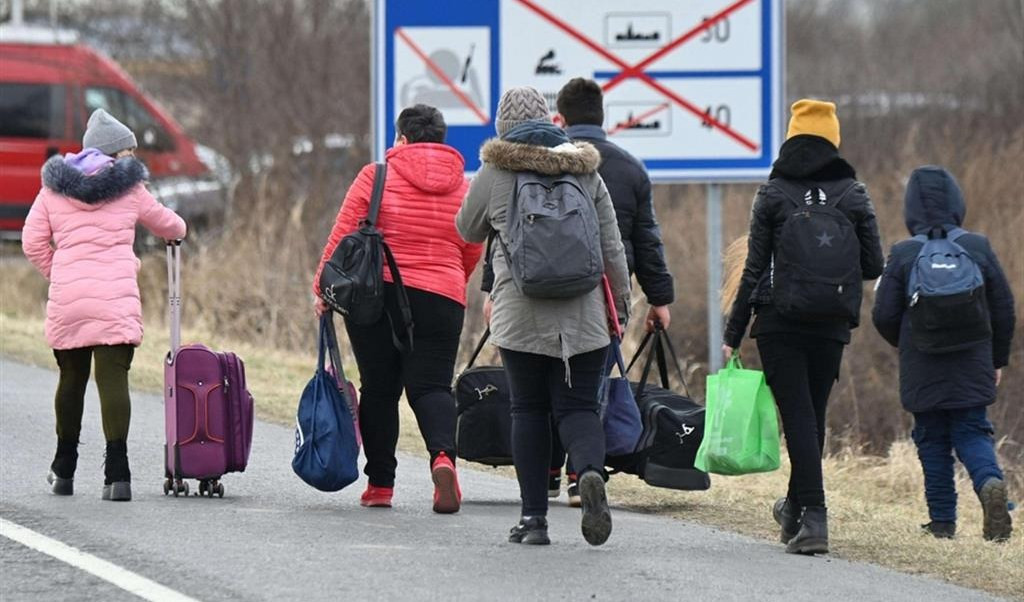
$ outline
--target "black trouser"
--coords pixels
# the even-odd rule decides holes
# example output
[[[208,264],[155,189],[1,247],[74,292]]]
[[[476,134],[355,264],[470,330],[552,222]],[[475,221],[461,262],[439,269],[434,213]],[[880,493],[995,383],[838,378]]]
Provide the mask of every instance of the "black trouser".
[[[399,433],[399,416],[398,403],[404,389],[432,462],[442,451],[455,462],[456,405],[450,390],[464,317],[464,306],[446,297],[412,288],[407,288],[415,326],[413,349],[403,353],[394,346],[392,335],[392,323],[388,316],[394,316],[395,330],[405,337],[393,285],[386,284],[386,303],[388,311],[374,324],[367,326],[353,324],[346,319],[346,327],[356,359],[360,375],[360,428],[367,462],[364,471],[373,486],[393,488],[397,463],[395,454]]]
[[[767,382],[772,391],[781,415],[791,468],[787,497],[798,506],[825,506],[825,501],[821,461],[824,448],[827,402],[832,386],[838,377],[844,345],[838,341],[819,337],[790,333],[761,334],[756,339]]]
[[[552,418],[552,446],[549,467],[550,473],[561,472],[562,466],[565,466],[567,476],[575,474],[572,459],[567,457],[567,453],[561,442],[554,420]]]
[[[53,350],[60,372],[55,398],[56,430],[58,439],[73,442],[79,441],[84,407],[84,398],[90,375],[92,359],[95,355],[95,378],[100,400],[103,429],[106,441],[125,441],[128,437],[131,409],[128,376],[134,353],[134,345],[122,345],[86,347],[67,350]]]
[[[598,391],[607,353],[607,346],[598,350],[573,356],[569,360],[572,387],[567,383],[565,362],[559,358],[501,349],[502,360],[509,378],[511,397],[512,429],[512,452],[521,494],[523,516],[545,516],[548,510],[547,480],[552,448],[551,423],[553,418],[562,442],[580,473],[591,470],[603,471],[605,452],[604,431],[599,415]]]

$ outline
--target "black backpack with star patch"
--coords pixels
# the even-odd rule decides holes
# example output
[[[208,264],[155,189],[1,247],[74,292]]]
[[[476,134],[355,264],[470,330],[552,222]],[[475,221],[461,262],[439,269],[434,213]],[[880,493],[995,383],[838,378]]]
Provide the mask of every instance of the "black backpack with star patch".
[[[862,299],[862,275],[860,259],[860,244],[854,225],[838,206],[846,196],[864,185],[854,181],[837,193],[830,193],[818,185],[776,178],[768,185],[778,189],[794,206],[788,214],[775,245],[770,274],[773,305],[780,314],[789,319],[813,322],[844,320],[853,324],[857,323]]]

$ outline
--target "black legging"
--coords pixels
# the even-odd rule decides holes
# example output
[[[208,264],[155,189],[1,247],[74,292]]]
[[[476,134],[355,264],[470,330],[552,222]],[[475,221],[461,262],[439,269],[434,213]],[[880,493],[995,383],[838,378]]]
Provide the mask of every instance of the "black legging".
[[[464,307],[455,301],[443,296],[412,288],[407,289],[415,326],[413,350],[402,354],[394,345],[391,334],[392,325],[387,312],[375,324],[367,326],[355,325],[346,319],[346,329],[353,348],[360,374],[360,428],[367,462],[364,471],[373,486],[393,488],[397,463],[395,454],[399,433],[399,416],[398,403],[404,388],[432,462],[442,451],[455,462],[456,405],[450,390],[463,323]],[[386,284],[386,303],[391,316],[400,316],[393,285]],[[398,330],[402,330],[399,320],[394,320]]]
[[[104,435],[107,441],[126,441],[129,431],[131,408],[128,375],[134,354],[134,345],[125,344],[121,345],[106,345],[65,350],[53,350],[59,367],[59,379],[55,397],[56,429],[58,439],[75,443],[79,441],[84,409],[84,397],[89,379],[92,360],[95,356],[95,380],[99,394]]]
[[[799,506],[825,506],[825,501],[821,461],[824,448],[827,402],[832,386],[838,377],[844,346],[841,342],[820,337],[790,333],[761,334],[756,339],[767,382],[771,389],[780,412],[791,464],[791,472],[787,495],[790,500]]]
[[[560,358],[501,349],[502,360],[509,378],[512,419],[512,452],[521,494],[523,516],[546,516],[548,503],[547,487],[552,445],[551,428],[552,416],[562,441],[578,471],[597,470],[603,474],[605,451],[603,426],[599,417],[598,392],[607,354],[607,346],[598,350],[576,355],[568,359],[572,386],[567,383],[565,364]]]

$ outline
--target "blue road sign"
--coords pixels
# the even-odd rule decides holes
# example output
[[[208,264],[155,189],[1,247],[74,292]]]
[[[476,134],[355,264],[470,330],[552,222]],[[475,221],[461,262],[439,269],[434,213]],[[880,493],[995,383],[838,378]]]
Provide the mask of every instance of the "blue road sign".
[[[484,140],[495,135],[493,119],[502,90],[528,84],[546,94],[554,116],[557,91],[573,76],[593,77],[605,89],[605,128],[610,138],[644,161],[654,181],[717,181],[761,179],[767,175],[781,139],[783,103],[781,0],[632,0],[627,5],[615,0],[597,0],[585,3],[571,0],[377,0],[375,5],[373,71],[374,152],[379,159],[394,139],[394,119],[403,107],[422,102],[440,108],[449,126],[448,142],[465,155],[469,173],[479,168],[478,151]]]

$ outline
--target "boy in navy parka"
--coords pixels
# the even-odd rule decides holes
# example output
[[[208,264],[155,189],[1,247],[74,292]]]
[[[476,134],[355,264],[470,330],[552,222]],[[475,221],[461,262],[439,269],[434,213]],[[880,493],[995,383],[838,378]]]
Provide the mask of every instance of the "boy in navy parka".
[[[931,521],[922,527],[933,536],[951,538],[955,533],[957,495],[954,486],[954,451],[968,471],[984,512],[984,538],[996,541],[1008,541],[1012,530],[1004,478],[995,454],[992,425],[987,418],[987,406],[995,402],[1002,369],[1008,362],[1010,344],[1014,329],[1014,302],[1010,286],[986,237],[969,232],[956,240],[982,271],[993,337],[963,350],[946,353],[924,353],[911,342],[911,326],[908,308],[908,276],[923,243],[912,239],[894,244],[878,287],[873,314],[874,326],[889,343],[899,348],[901,403],[914,416],[915,425],[912,434],[924,472],[926,497]],[[936,227],[961,227],[966,211],[962,193],[954,177],[942,167],[928,166],[915,169],[906,188],[904,215],[910,235],[926,234]]]

